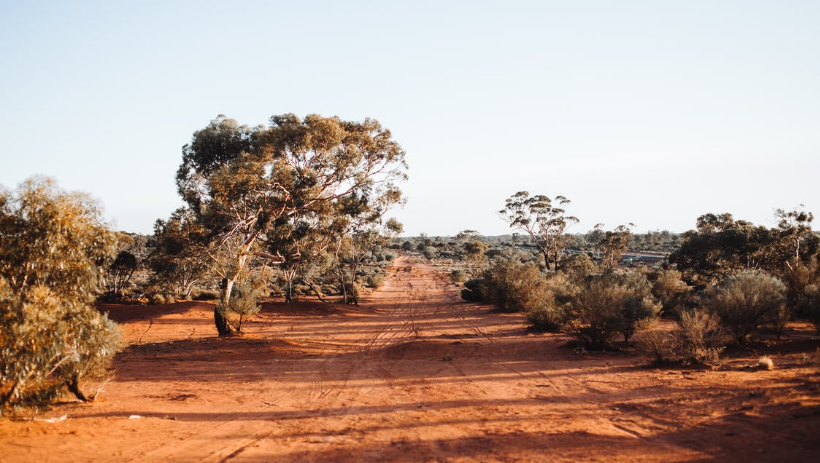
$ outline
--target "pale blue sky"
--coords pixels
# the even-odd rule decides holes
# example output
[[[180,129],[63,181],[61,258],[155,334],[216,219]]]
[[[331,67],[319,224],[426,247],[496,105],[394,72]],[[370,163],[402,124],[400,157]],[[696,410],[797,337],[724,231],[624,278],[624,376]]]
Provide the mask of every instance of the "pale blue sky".
[[[659,229],[682,231],[693,227],[698,214],[729,211],[738,217],[771,227],[773,210],[803,205],[820,215],[820,1],[702,1],[418,2],[350,1],[304,2],[108,2],[1,2],[0,7],[0,157],[0,184],[10,188],[36,172],[56,177],[63,187],[88,191],[101,201],[117,229],[145,232],[179,205],[173,178],[181,159],[180,147],[220,112],[252,126],[280,113],[336,115],[346,119],[376,118],[389,128],[408,153],[410,181],[405,185],[408,205],[394,213],[410,234],[448,235],[470,227],[488,235],[509,232],[496,214],[508,196],[520,190],[570,198],[569,212],[583,220],[571,230],[582,233],[601,221],[609,227],[633,221],[640,231]]]

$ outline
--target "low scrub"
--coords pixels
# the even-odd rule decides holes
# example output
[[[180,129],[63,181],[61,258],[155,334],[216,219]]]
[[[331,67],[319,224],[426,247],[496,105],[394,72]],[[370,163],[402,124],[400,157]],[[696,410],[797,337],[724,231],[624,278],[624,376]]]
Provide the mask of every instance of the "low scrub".
[[[599,350],[607,348],[618,334],[622,335],[625,343],[639,329],[657,317],[660,307],[650,293],[651,286],[644,276],[638,273],[610,270],[602,274],[589,278],[570,302],[564,329],[586,348]]]
[[[702,304],[705,309],[719,317],[721,324],[737,343],[745,343],[751,334],[762,325],[770,325],[776,329],[784,326],[789,314],[784,307],[786,300],[785,295],[786,287],[780,280],[763,272],[757,271],[744,271],[734,275],[727,277],[719,287],[710,288],[706,291],[702,300]]]

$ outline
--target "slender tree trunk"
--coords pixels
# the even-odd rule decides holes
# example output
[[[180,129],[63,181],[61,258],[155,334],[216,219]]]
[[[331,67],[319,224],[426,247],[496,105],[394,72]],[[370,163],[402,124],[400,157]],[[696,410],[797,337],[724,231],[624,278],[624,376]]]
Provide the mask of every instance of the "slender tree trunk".
[[[231,335],[233,331],[228,322],[226,315],[220,311],[220,307],[227,307],[229,302],[234,283],[234,281],[224,278],[221,285],[221,292],[220,303],[217,304],[214,309],[214,319],[219,337]]]
[[[302,276],[302,281],[304,281],[314,292],[322,303],[326,302],[320,290],[314,285],[312,281],[303,277]]]

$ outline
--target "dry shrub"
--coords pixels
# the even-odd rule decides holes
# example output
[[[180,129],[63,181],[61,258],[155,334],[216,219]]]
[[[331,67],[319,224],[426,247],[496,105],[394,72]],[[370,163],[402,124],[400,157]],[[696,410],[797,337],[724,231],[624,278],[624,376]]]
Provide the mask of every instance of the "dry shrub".
[[[455,283],[462,283],[468,280],[469,279],[469,275],[465,272],[464,271],[459,269],[456,269],[451,271],[450,276],[451,280]]]
[[[771,357],[767,356],[763,356],[758,359],[758,369],[771,370],[774,368],[774,363]]]
[[[701,310],[681,311],[676,334],[681,356],[686,362],[707,363],[716,363],[719,359],[719,354],[724,349],[725,338],[719,318],[712,313]]]
[[[536,265],[529,263],[522,263],[509,259],[500,259],[494,263],[492,267],[485,274],[484,283],[486,291],[485,297],[494,303],[502,312],[509,312],[530,311],[547,307],[553,303],[554,297],[544,276]]]
[[[377,288],[381,287],[384,283],[385,275],[381,273],[375,273],[368,276],[367,281],[368,286],[372,288]]]
[[[153,304],[166,304],[166,299],[164,295],[160,294],[154,294],[150,296],[150,303]]]
[[[678,350],[678,340],[672,333],[661,331],[649,331],[642,334],[638,342],[638,350],[644,355],[651,358],[654,364],[658,365],[669,362],[677,356]]]

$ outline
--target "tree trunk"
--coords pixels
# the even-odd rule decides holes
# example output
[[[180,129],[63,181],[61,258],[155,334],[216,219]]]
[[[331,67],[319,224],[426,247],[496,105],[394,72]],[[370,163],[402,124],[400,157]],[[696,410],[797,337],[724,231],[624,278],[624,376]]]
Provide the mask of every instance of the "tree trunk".
[[[94,400],[96,396],[88,397],[81,391],[79,384],[79,379],[78,375],[73,375],[66,385],[69,391],[74,394],[76,398],[83,402],[89,402]]]
[[[312,281],[303,277],[302,279],[314,292],[322,303],[326,302],[320,290],[314,285]]]
[[[234,283],[234,279],[223,278],[221,286],[221,292],[220,303],[215,306],[214,311],[214,318],[219,337],[233,335],[233,330],[228,322],[227,316],[220,311],[220,307],[227,309]]]

